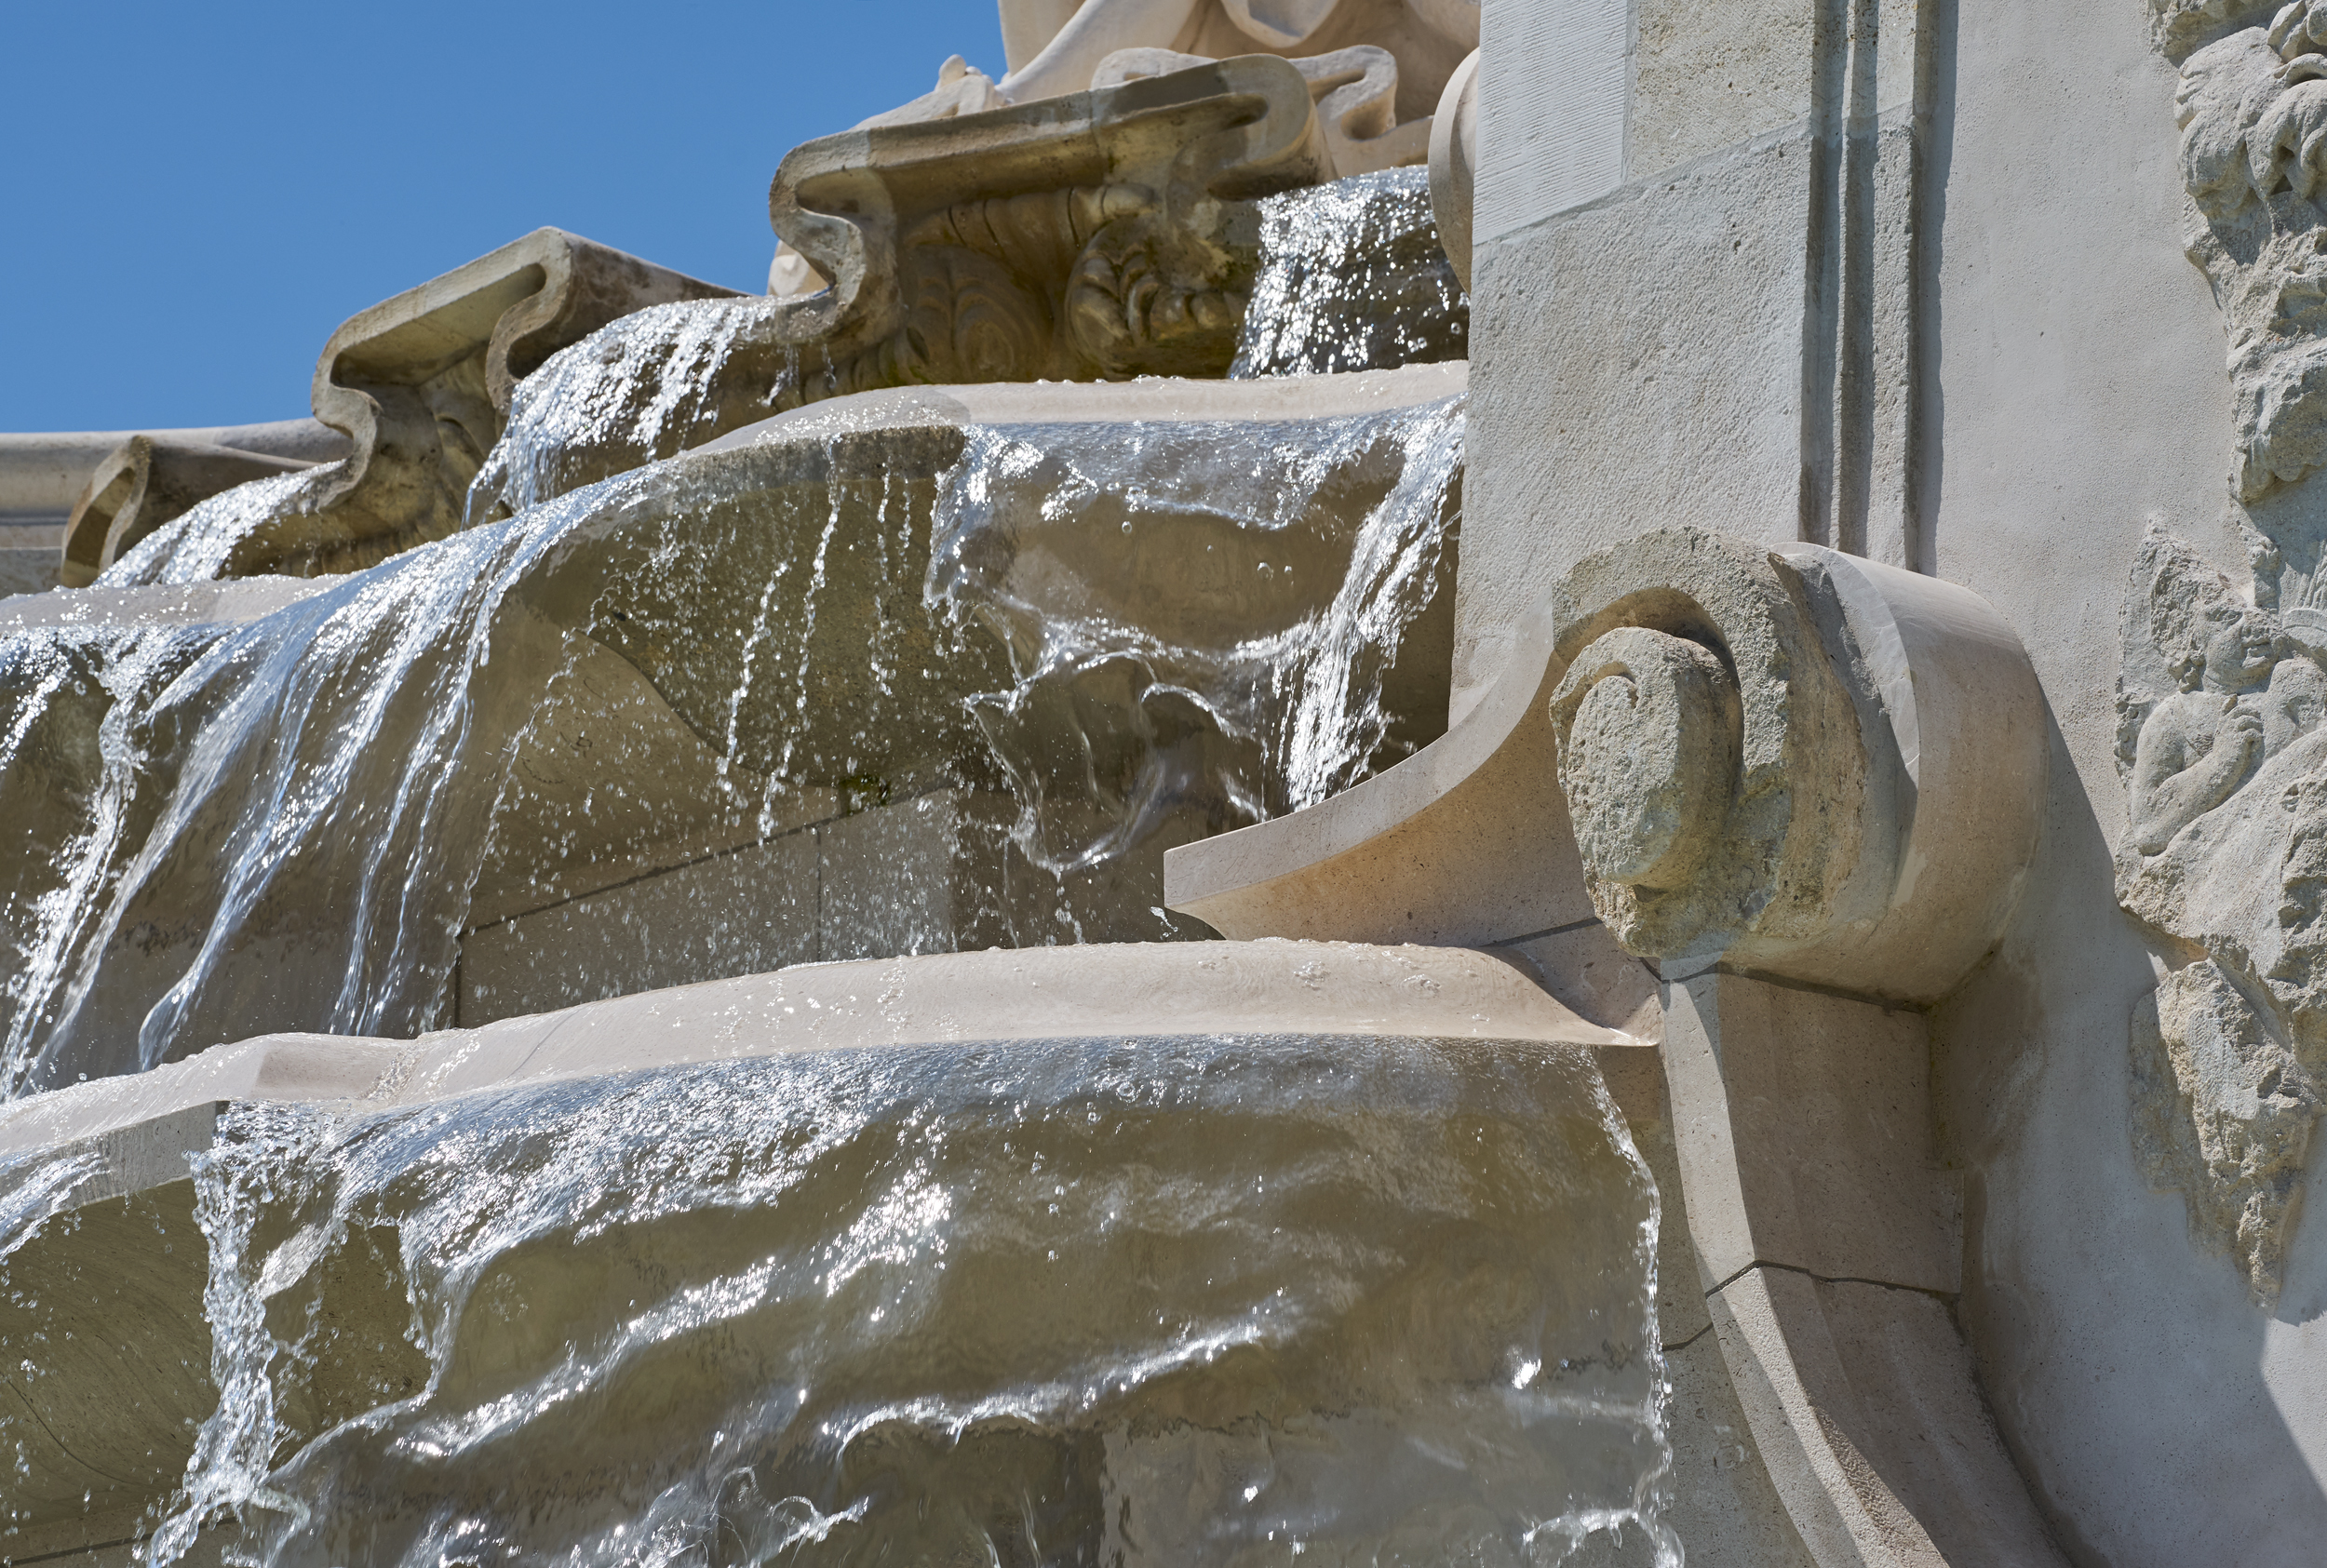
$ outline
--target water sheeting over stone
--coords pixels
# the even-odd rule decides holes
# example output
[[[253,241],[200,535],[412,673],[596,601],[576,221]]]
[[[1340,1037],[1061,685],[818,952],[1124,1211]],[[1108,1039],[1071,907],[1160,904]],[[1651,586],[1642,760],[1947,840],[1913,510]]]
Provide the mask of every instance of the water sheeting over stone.
[[[141,1069],[220,1042],[282,1029],[399,1036],[453,1021],[453,973],[476,925],[793,832],[813,792],[831,794],[830,814],[944,785],[1015,803],[1018,843],[993,863],[1038,869],[1028,892],[977,885],[948,941],[1023,944],[1173,935],[1160,906],[1163,849],[1297,806],[1399,757],[1443,728],[1460,399],[1353,417],[1261,426],[1135,423],[1022,428],[809,428],[787,439],[662,462],[351,575],[247,625],[0,637],[0,778],[38,797],[35,826],[0,874],[0,927],[19,958],[0,1005],[0,1093]],[[1072,875],[1106,880],[1110,925],[1071,912]],[[711,924],[769,920],[768,911],[729,906],[697,913]]]
[[[1639,1561],[1680,1561],[1656,1519],[1667,1466],[1653,1281],[1656,1196],[1584,1052],[1487,1042],[1228,1037],[955,1045],[806,1055],[527,1087],[388,1114],[240,1106],[196,1173],[220,1406],[200,1433],[183,1502],[153,1540],[155,1562],[233,1541],[259,1563],[742,1563],[1562,1561],[1587,1534]]]
[[[1167,815],[1204,800],[1208,822],[1241,825],[1309,805],[1410,754],[1445,728],[1444,690],[1419,690],[1450,662],[1451,600],[1443,591],[1459,506],[1464,399],[1457,397],[1392,413],[1303,422],[975,429],[937,503],[930,592],[953,616],[973,615],[1004,635],[1014,683],[969,700],[1023,810],[1017,834],[1039,863],[1063,872],[1110,856],[1164,828]],[[1408,640],[1447,645],[1419,655]]]
[[[472,525],[504,516],[650,462],[664,459],[779,410],[798,382],[799,349],[781,339],[782,302],[768,299],[668,303],[627,315],[552,358],[515,387],[507,426],[470,489],[467,517]]]
[[[309,470],[244,482],[200,503],[144,538],[98,576],[97,583],[109,588],[179,584],[220,580],[236,575],[235,559],[246,545],[278,525],[278,520],[319,496],[329,482]],[[395,552],[383,548],[380,558]]]
[[[1427,169],[1404,168],[1354,177],[1269,198],[1262,203],[1262,265],[1248,305],[1231,377],[1320,374],[1465,358],[1468,353],[1469,302],[1440,242],[1431,207]]]
[[[471,488],[467,514],[472,524],[505,516],[651,461],[674,455],[803,401],[833,395],[835,369],[820,349],[785,338],[783,301],[739,300],[677,303],[640,310],[556,355],[516,388],[505,430]],[[1332,373],[1460,359],[1467,354],[1468,302],[1439,244],[1423,169],[1400,169],[1350,179],[1263,200],[1258,270],[1231,377]]]

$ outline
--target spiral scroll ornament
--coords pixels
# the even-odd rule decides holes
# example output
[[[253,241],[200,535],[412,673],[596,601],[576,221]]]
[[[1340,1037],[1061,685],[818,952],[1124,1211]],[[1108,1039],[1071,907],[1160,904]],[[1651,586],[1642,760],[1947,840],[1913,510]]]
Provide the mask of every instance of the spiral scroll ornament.
[[[1680,888],[1696,878],[1718,840],[1732,792],[1740,740],[1736,685],[1713,652],[1694,642],[1645,627],[1626,626],[1603,636],[1582,650],[1551,700],[1553,719],[1563,740],[1558,771],[1584,864],[1596,880],[1636,888]]]
[[[1549,703],[1561,784],[1594,910],[1627,950],[1660,958],[1727,952],[1740,942],[1783,945],[1814,936],[1845,909],[1860,857],[1866,761],[1850,692],[1833,668],[1804,583],[1763,549],[1702,529],[1678,529],[1639,537],[1581,562],[1567,581],[1558,641],[1567,665]]]

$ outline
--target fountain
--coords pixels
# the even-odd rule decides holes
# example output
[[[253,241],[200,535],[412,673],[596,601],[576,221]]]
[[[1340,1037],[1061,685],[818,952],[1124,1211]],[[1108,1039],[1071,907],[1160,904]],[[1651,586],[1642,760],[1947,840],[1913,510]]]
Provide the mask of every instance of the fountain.
[[[2253,15],[2215,0],[2077,17],[2080,46],[2148,114],[2031,162],[2020,7],[1860,6],[1817,28],[1641,0],[1002,0],[1007,71],[948,60],[932,93],[794,149],[773,171],[770,292],[747,298],[546,229],[351,317],[323,348],[306,422],[0,438],[0,567],[64,585],[0,606],[0,1564],[1782,1564],[2306,1563],[2327,1520],[2327,1199],[2310,1146],[2327,1067],[2313,990],[2326,628],[2309,408],[2320,0]],[[2162,456],[2190,443],[2187,409],[2126,390],[2169,384],[2225,412],[2233,510]],[[2227,400],[2213,307],[2144,224],[2186,198],[2188,247],[2231,324]],[[2078,289],[2020,313],[2035,245],[2089,260]]]

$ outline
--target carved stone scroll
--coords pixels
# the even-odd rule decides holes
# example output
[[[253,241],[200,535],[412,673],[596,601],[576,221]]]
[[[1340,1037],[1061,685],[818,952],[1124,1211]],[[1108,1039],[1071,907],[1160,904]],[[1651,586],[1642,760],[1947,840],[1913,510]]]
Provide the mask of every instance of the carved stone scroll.
[[[1780,570],[1764,550],[1716,535],[1683,530],[1645,536],[1584,561],[1567,583],[1559,641],[1569,668],[1551,703],[1562,776],[1595,909],[1621,943],[1638,953],[1677,957],[1707,940],[1725,945],[1742,935],[1790,941],[1814,931],[1869,851],[1858,809],[1866,793],[1867,762],[1848,696],[1821,656],[1817,627],[1800,584]],[[1673,849],[1647,865],[1646,840],[1664,832],[1676,835]]]
[[[1812,545],[1768,548],[1689,528],[1637,537],[1582,561],[1521,630],[1511,660],[1447,734],[1403,763],[1306,811],[1168,851],[1166,900],[1236,939],[1284,933],[1465,943],[1515,957],[1602,922],[1631,952],[1659,960],[1662,1066],[1677,1179],[1660,1173],[1666,1224],[1684,1226],[1740,1419],[1719,1441],[1749,1440],[1809,1561],[2058,1564],[2062,1560],[1985,1408],[1973,1360],[1944,1304],[1963,1288],[1959,1180],[1936,1149],[1929,1016],[1910,1005],[1947,997],[1998,940],[2017,904],[2045,803],[2050,733],[2035,674],[2009,623],[1966,589]],[[1538,971],[1556,995],[1579,978],[1552,958]],[[1675,1403],[1675,1424],[1706,1417],[1695,1398]]]
[[[1098,86],[1108,60],[1132,51],[1177,52],[1209,60],[1261,52],[1296,60],[1319,58],[1361,47],[1391,57],[1402,80],[1392,111],[1397,120],[1424,127],[1452,70],[1481,41],[1479,0],[1002,0],[1002,28],[1011,71],[992,90],[1002,102],[1028,102]],[[923,118],[944,111],[948,78],[941,77],[939,90],[907,110]]]
[[[1984,600],[1953,584],[1808,544],[1769,549],[1698,529],[1645,534],[1580,562],[1526,627],[1513,666],[1446,734],[1413,758],[1298,814],[1174,850],[1166,859],[1169,902],[1234,938],[1286,931],[1335,938],[1492,945],[1532,931],[1599,922],[1631,953],[1658,960],[1666,981],[1716,967],[1916,1003],[1944,997],[1997,941],[2017,903],[2041,816],[2049,752],[2041,693],[2015,633]]]
[[[1685,529],[1639,537],[1580,563],[1554,602],[1565,672],[1549,703],[1564,790],[1594,911],[1626,949],[1661,960],[1667,979],[1714,964],[1903,998],[1941,995],[2000,934],[2033,846],[2045,758],[2040,698],[2016,637],[1979,599],[1946,583],[1810,545],[1772,552],[1722,536]]]

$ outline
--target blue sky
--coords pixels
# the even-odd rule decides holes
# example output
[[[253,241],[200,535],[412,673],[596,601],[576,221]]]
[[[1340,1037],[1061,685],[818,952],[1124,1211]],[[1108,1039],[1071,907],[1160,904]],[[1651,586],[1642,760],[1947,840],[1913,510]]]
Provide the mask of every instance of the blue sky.
[[[735,288],[762,289],[773,244],[765,187],[786,150],[929,90],[948,53],[999,74],[1003,62],[991,0],[797,0],[615,6],[599,0],[400,0],[363,7],[244,0],[201,5],[0,2],[0,431],[201,426],[303,416],[316,356],[334,326],[356,311],[547,223]]]

